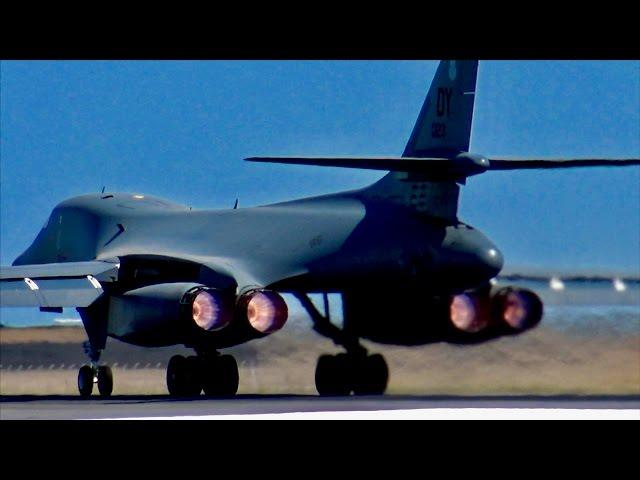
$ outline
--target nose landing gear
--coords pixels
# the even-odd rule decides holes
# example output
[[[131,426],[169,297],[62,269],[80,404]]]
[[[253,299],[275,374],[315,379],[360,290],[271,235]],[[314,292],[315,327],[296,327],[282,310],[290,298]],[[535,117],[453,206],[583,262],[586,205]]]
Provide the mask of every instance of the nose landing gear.
[[[111,368],[106,365],[97,366],[89,365],[83,365],[78,372],[78,389],[81,397],[86,398],[90,397],[92,395],[94,384],[97,384],[98,390],[101,397],[110,397],[113,390],[113,376]]]
[[[78,375],[78,390],[82,398],[88,398],[92,395],[94,384],[97,384],[98,390],[101,397],[107,397],[111,396],[113,389],[113,374],[111,368],[106,365],[98,365],[98,363],[101,351],[93,348],[89,342],[85,342],[84,347],[91,360],[91,364],[82,366],[79,370]]]
[[[88,398],[92,394],[94,382],[95,378],[94,371],[91,365],[84,365],[79,369],[78,376],[78,389],[81,397]]]

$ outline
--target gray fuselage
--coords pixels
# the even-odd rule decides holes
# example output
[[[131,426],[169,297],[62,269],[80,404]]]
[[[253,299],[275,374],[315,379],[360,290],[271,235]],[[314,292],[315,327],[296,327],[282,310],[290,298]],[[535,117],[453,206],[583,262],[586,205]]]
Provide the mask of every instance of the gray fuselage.
[[[59,204],[32,245],[15,261],[13,265],[91,260],[150,255],[198,262],[234,279],[239,291],[248,286],[276,287],[280,290],[342,291],[355,285],[397,286],[403,282],[423,284],[433,293],[455,293],[485,283],[499,272],[502,266],[502,257],[498,249],[480,232],[460,222],[446,222],[385,201],[374,201],[354,191],[259,207],[222,210],[193,210],[152,196],[118,193],[85,195],[72,198]]]

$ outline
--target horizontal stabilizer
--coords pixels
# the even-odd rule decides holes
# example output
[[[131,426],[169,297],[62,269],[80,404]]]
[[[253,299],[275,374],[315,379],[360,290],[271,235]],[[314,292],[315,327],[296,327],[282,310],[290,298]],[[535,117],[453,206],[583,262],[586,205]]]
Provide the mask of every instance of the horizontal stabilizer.
[[[614,167],[640,165],[640,159],[539,159],[522,159],[490,158],[490,170],[508,170],[531,169],[548,169],[586,167]]]
[[[405,172],[436,176],[468,177],[490,170],[550,169],[586,167],[615,167],[640,165],[640,159],[527,159],[487,158],[480,155],[462,152],[454,158],[392,157],[249,157],[246,161],[255,162],[349,168]]]
[[[350,168],[379,170],[390,171],[408,171],[415,172],[420,171],[446,168],[450,160],[443,158],[379,157],[278,157],[252,157],[244,160],[251,162],[276,163],[286,164]]]
[[[436,158],[410,157],[272,157],[252,157],[244,160],[254,162],[277,163],[297,165],[304,165],[364,169],[414,173],[437,178],[449,178],[458,179],[482,173],[487,170],[489,164],[487,159],[478,155],[463,153],[452,159],[435,157]]]

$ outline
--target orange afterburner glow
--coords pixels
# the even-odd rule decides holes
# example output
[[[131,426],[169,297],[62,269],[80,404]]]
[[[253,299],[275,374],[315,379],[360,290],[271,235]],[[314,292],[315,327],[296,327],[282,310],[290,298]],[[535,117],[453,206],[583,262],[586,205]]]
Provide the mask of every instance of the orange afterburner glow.
[[[511,291],[506,298],[503,313],[503,318],[512,328],[521,329],[527,316],[527,310],[524,298]]]
[[[538,323],[542,316],[542,304],[534,293],[526,291],[509,291],[501,297],[501,319],[512,329],[520,331],[530,328]]]
[[[192,316],[195,323],[201,328],[208,331],[221,329],[228,323],[228,319],[223,315],[222,308],[222,302],[217,293],[203,290],[198,293],[195,297],[192,304]]]
[[[252,328],[261,333],[266,334],[276,331],[283,327],[287,320],[288,316],[288,309],[286,304],[280,295],[275,292],[265,290],[263,291],[256,291],[248,294],[245,301],[246,309],[246,317]]]
[[[460,294],[453,297],[450,304],[450,319],[453,325],[459,330],[469,333],[475,333],[484,329],[489,323],[489,316],[485,308],[481,303],[480,299],[470,294]]]

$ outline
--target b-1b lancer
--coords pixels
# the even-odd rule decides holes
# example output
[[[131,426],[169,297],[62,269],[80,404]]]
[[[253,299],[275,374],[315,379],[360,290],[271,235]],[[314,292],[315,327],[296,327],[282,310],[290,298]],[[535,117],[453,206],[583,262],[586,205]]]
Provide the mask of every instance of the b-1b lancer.
[[[469,177],[496,170],[535,169],[640,165],[640,159],[512,159],[488,157],[469,151],[478,61],[441,61],[402,156],[398,157],[351,158],[253,157],[250,161],[381,170],[389,173],[370,186],[356,190],[257,207],[222,210],[194,210],[150,195],[102,192],[70,198],[57,205],[33,242],[10,266],[0,269],[1,306],[33,306],[45,311],[62,311],[63,307],[76,307],[88,335],[84,346],[90,360],[78,373],[78,390],[83,397],[91,396],[95,384],[103,397],[112,394],[112,370],[99,362],[108,337],[145,347],[183,345],[194,350],[194,356],[172,356],[167,367],[167,388],[173,396],[231,396],[237,392],[240,374],[234,357],[219,350],[276,333],[287,322],[288,307],[281,293],[292,293],[307,311],[316,331],[344,348],[344,353],[319,357],[314,379],[320,395],[384,394],[390,374],[384,358],[365,349],[359,340],[400,345],[422,345],[434,342],[479,343],[505,335],[519,334],[536,326],[543,317],[543,303],[533,290],[492,284],[503,268],[503,254],[484,234],[458,219],[458,193]],[[327,294],[338,293],[342,296],[343,325],[330,322]],[[324,294],[325,312],[317,308],[308,295]]]

